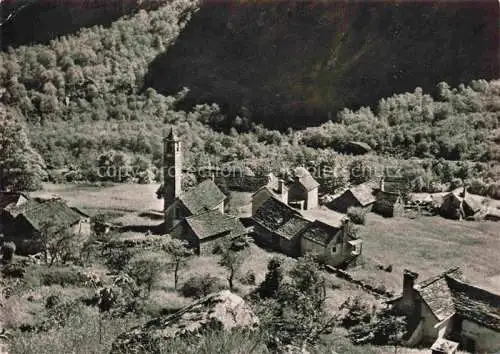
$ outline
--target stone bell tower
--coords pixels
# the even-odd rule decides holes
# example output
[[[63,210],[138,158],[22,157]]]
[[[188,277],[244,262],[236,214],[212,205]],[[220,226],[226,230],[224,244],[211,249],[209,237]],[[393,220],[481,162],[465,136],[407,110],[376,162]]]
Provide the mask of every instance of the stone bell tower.
[[[173,203],[176,198],[180,197],[182,180],[182,154],[181,143],[172,127],[170,131],[164,138],[163,167],[164,202],[164,210],[166,211],[169,206]]]

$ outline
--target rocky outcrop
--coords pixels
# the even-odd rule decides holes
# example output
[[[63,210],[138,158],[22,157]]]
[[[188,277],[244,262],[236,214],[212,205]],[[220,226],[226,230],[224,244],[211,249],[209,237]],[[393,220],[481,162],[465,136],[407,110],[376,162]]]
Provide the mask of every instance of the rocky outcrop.
[[[224,330],[229,331],[236,328],[242,328],[255,329],[260,322],[249,306],[242,298],[226,290],[219,292],[211,294],[182,309],[175,314],[155,319],[120,335],[113,344],[111,353],[137,353],[152,350],[159,347],[168,340],[185,336],[200,335],[211,329]]]

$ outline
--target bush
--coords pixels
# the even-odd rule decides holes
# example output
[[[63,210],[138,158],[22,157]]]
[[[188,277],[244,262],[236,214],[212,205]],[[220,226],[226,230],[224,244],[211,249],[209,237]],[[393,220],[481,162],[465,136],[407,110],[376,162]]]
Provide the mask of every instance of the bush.
[[[349,207],[347,211],[347,214],[349,217],[355,224],[364,225],[366,221],[366,218],[367,210],[362,208],[356,207]]]
[[[23,278],[26,272],[25,268],[19,265],[13,264],[8,264],[2,268],[2,275],[7,278]]]
[[[181,294],[186,297],[200,298],[209,294],[223,289],[224,287],[218,278],[212,276],[208,274],[203,275],[197,275],[190,278],[183,284],[180,290]]]
[[[256,281],[256,277],[254,272],[252,271],[248,271],[245,275],[240,278],[240,282],[245,285],[255,285]]]
[[[80,269],[71,267],[49,267],[36,265],[30,268],[27,273],[26,277],[29,284],[34,285],[43,286],[58,285],[62,286],[75,285],[84,285],[86,279]]]
[[[369,305],[363,302],[360,297],[356,297],[352,298],[349,297],[341,306],[339,310],[347,310],[344,314],[341,319],[341,325],[345,328],[349,329],[355,326],[371,323],[373,312]]]
[[[0,254],[2,257],[2,263],[10,263],[13,259],[16,249],[16,245],[12,242],[7,242],[0,247]]]

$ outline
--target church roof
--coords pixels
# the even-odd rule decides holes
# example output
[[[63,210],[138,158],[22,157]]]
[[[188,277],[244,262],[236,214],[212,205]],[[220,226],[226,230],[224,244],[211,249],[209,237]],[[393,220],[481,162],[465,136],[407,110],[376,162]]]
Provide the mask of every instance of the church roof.
[[[200,213],[214,209],[218,205],[225,200],[226,196],[217,186],[212,180],[208,179],[199,184],[195,187],[186,192],[181,195],[180,199],[184,205],[189,211],[192,214],[196,214]]]

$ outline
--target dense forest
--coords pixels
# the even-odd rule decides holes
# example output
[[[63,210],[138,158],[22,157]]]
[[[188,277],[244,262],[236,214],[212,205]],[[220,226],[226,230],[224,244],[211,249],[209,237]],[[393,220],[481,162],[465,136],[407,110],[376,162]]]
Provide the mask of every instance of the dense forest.
[[[379,99],[400,92],[412,91],[418,86],[429,92],[434,92],[437,83],[444,81],[453,86],[476,79],[498,79],[499,45],[498,27],[499,1],[312,1],[206,1],[172,47],[154,60],[149,71],[146,86],[167,94],[176,93],[183,85],[192,89],[183,102],[184,109],[200,103],[217,101],[228,116],[227,126],[231,125],[236,115],[246,115],[268,127],[284,130],[290,126],[301,128],[336,119],[336,112],[344,107],[375,106]]]
[[[463,42],[478,46],[467,53],[468,69],[464,69],[461,59],[454,58],[452,69],[443,70],[450,64],[444,57],[428,75],[417,75],[426,80],[421,87],[406,76],[399,81],[412,86],[403,88],[390,80],[381,85],[362,84],[358,89],[384,87],[377,99],[370,99],[371,106],[358,107],[362,100],[340,110],[357,89],[347,85],[330,100],[336,88],[332,81],[316,89],[327,95],[323,101],[332,103],[330,118],[320,115],[315,118],[325,121],[324,125],[302,129],[272,130],[273,122],[295,119],[294,113],[277,112],[273,118],[258,110],[268,105],[281,106],[270,97],[286,92],[277,87],[272,88],[273,95],[253,90],[263,101],[249,101],[232,112],[225,100],[230,94],[219,97],[201,94],[198,86],[178,87],[166,96],[150,86],[153,76],[156,83],[179,85],[184,69],[203,74],[205,80],[232,92],[239,92],[229,81],[218,82],[226,77],[215,70],[209,75],[205,66],[186,60],[183,67],[163,67],[160,73],[152,75],[155,65],[173,53],[186,49],[186,36],[192,36],[200,16],[207,16],[203,5],[201,10],[197,1],[173,0],[156,9],[141,9],[136,13],[125,16],[105,27],[101,25],[80,29],[78,33],[59,37],[46,44],[19,45],[0,54],[0,100],[9,113],[2,117],[13,117],[19,124],[12,125],[17,129],[22,126],[30,140],[30,148],[38,151],[50,171],[64,170],[64,181],[103,179],[95,174],[98,167],[117,164],[140,172],[142,183],[158,178],[162,155],[161,141],[163,128],[175,125],[184,142],[186,167],[238,160],[260,171],[313,163],[317,166],[339,166],[341,171],[324,183],[329,192],[350,182],[348,166],[359,165],[380,170],[384,166],[397,166],[411,176],[419,176],[425,179],[416,189],[439,189],[467,171],[467,176],[480,178],[482,191],[492,194],[498,175],[495,165],[500,161],[499,142],[500,83],[484,80],[497,77],[488,44],[468,37]],[[325,4],[318,2],[316,6],[304,7],[298,3],[290,4],[291,18],[297,20],[307,15],[313,17]],[[359,157],[344,154],[350,141],[367,143],[376,153]],[[235,69],[252,68],[258,76],[270,70],[266,65],[243,63]],[[220,58],[214,50],[212,57],[195,43],[199,58]],[[233,41],[248,37],[248,44],[257,39],[234,30]],[[353,52],[344,52],[342,61],[352,56],[353,66],[360,57]],[[235,58],[251,58],[248,53],[227,50]],[[323,38],[328,32],[333,37],[339,33],[335,28],[323,28]],[[305,27],[297,26],[294,33],[306,38]],[[440,78],[449,78],[452,84],[475,78],[462,84],[449,85]],[[261,11],[264,24],[269,12],[267,6]],[[379,12],[372,3],[368,8],[371,15]],[[227,25],[219,28],[228,39]],[[288,76],[275,64],[272,70]],[[345,47],[358,50],[348,39]],[[346,31],[354,25],[348,16]],[[445,8],[435,5],[433,15]],[[349,71],[349,77],[364,78]],[[295,62],[298,72],[304,63]],[[490,27],[478,26],[478,33]],[[409,41],[409,37],[399,37],[398,41]],[[274,16],[280,15],[281,1]],[[462,14],[461,6],[452,11]],[[389,10],[383,6],[380,16]],[[378,75],[383,70],[371,70]],[[394,92],[408,92],[389,96]],[[233,14],[243,11],[238,7]],[[267,36],[255,34],[259,39]],[[311,91],[303,87],[304,94]]]

